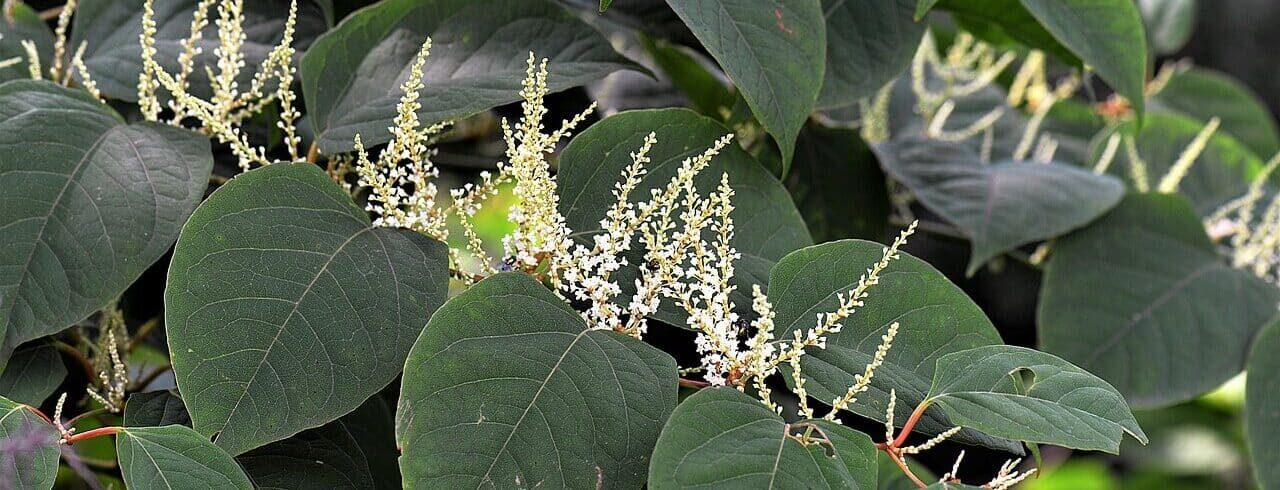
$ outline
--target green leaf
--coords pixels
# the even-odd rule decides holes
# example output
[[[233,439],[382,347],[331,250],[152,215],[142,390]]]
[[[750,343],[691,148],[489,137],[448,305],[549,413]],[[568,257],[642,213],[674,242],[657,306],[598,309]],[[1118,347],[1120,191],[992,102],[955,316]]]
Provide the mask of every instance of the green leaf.
[[[785,182],[816,241],[821,242],[847,238],[881,239],[885,236],[890,207],[886,178],[874,155],[855,130],[810,126],[800,133],[792,171]]]
[[[918,0],[913,17],[917,21],[921,20],[935,7],[939,0]]]
[[[677,170],[682,160],[701,154],[717,139],[732,131],[687,109],[629,110],[607,118],[593,125],[572,140],[561,154],[557,179],[560,191],[560,211],[578,239],[589,243],[591,235],[599,231],[599,224],[609,206],[616,201],[611,190],[631,160],[630,153],[640,148],[644,137],[653,131],[658,141],[649,152],[648,172],[631,195],[635,201],[649,198],[651,189],[664,187]],[[733,218],[736,228],[733,244],[742,256],[735,264],[738,288],[733,295],[736,304],[749,309],[751,284],[763,284],[775,262],[791,251],[812,243],[804,222],[781,183],[735,143],[730,143],[695,180],[699,193],[713,193],[723,173],[729,173],[731,187],[735,189]],[[669,323],[684,325],[684,312],[667,302],[656,317]],[[622,297],[629,298],[637,273],[633,266],[618,272],[618,282],[625,288]],[[629,262],[639,265],[645,261],[638,259]]]
[[[1018,346],[992,345],[952,353],[938,359],[937,370],[929,395],[930,403],[940,406],[957,425],[978,430],[994,436],[1035,443],[1052,444],[1074,449],[1095,450],[1118,453],[1121,440],[1126,432],[1144,444],[1148,441],[1121,394],[1103,380],[1053,355]]]
[[[18,79],[29,79],[29,61],[26,50],[22,46],[22,40],[29,40],[35,43],[43,67],[47,70],[50,65],[54,43],[54,37],[50,28],[40,17],[40,13],[24,3],[11,2],[0,15],[0,52],[0,60],[19,58],[21,61],[14,65],[0,69],[0,82]]]
[[[827,41],[823,12],[819,0],[717,0],[695,1],[668,0],[668,4],[680,17],[735,84],[757,118],[777,142],[782,155],[783,175],[787,173],[799,131],[812,111],[823,84]]]
[[[132,102],[137,100],[138,77],[142,70],[141,51],[139,41],[144,0],[81,0],[76,10],[68,49],[73,52],[82,42],[86,44],[84,62],[100,91],[108,97]],[[271,50],[280,40],[289,4],[289,0],[260,0],[244,3],[246,42],[244,46],[245,66],[238,80],[246,85]],[[180,44],[190,34],[190,24],[199,0],[155,1],[155,20],[157,24],[156,60],[172,74],[178,71],[178,57],[182,50]],[[219,46],[214,23],[218,18],[217,8],[208,11],[210,21],[203,40],[197,43],[203,52],[196,57],[191,79],[191,93],[201,96],[210,95],[209,80],[203,67],[216,68],[215,49]],[[317,3],[300,0],[294,47],[300,51],[305,50],[312,40],[327,30],[323,12]]]
[[[1071,65],[1082,61],[1096,71],[1114,90],[1127,98],[1140,115],[1143,111],[1143,92],[1148,62],[1145,35],[1141,17],[1132,0],[942,0],[938,6],[951,12],[961,26],[981,37],[993,40],[1003,37],[1014,39],[1032,48],[1045,50]]]
[[[124,415],[124,425],[128,427],[151,427],[173,425],[191,426],[191,419],[181,398],[175,390],[161,390],[157,391],[131,394],[127,400]]]
[[[901,328],[881,368],[850,411],[883,422],[891,388],[896,391],[899,423],[906,420],[913,407],[925,398],[935,371],[935,360],[948,353],[1001,342],[1000,336],[980,308],[930,264],[904,253],[880,276],[880,283],[871,289],[863,307],[844,321],[841,331],[828,337],[827,348],[810,350],[800,359],[808,393],[817,400],[831,400],[843,395],[874,354],[881,337],[892,323],[900,321]],[[882,257],[883,244],[858,240],[846,240],[807,247],[786,256],[771,272],[768,295],[775,308],[775,338],[791,338],[793,330],[813,328],[817,314],[836,310],[837,296],[852,289],[867,269]],[[1015,452],[1020,451],[1018,444],[966,430],[955,436],[957,440]],[[929,410],[916,429],[934,435],[955,426],[939,410]]]
[[[1080,59],[1073,51],[1064,46],[1032,15],[1020,0],[935,0],[938,8],[948,11],[957,23],[959,27],[988,42],[1007,48],[1015,48],[1014,42],[1031,48],[1046,51],[1068,65],[1080,65]]]
[[[840,0],[822,0],[827,36],[825,77],[817,103],[817,108],[831,108],[851,105],[872,94],[906,70],[916,52],[926,28],[926,23],[913,21],[912,13],[916,0],[882,0],[867,2]]]
[[[136,427],[123,429],[117,436],[116,444],[120,467],[126,485],[132,490],[189,488],[219,488],[252,489],[250,481],[230,455],[190,428],[178,424],[161,427]]]
[[[521,272],[491,276],[451,299],[434,315],[407,360],[397,415],[397,441],[403,450],[400,461],[404,482],[427,488],[496,487],[584,488],[637,488],[645,484],[645,474],[657,435],[677,401],[677,367],[672,357],[642,342],[614,331],[588,330],[581,316],[544,286]]]
[[[1246,389],[1245,437],[1248,444],[1254,477],[1261,488],[1274,488],[1280,484],[1280,447],[1275,442],[1280,439],[1280,379],[1274,375],[1280,368],[1280,325],[1280,321],[1273,321],[1263,328],[1254,342],[1248,362],[1248,373]]]
[[[399,489],[401,484],[397,460],[399,453],[395,445],[394,416],[381,395],[374,395],[353,412],[324,426],[306,431],[284,440],[256,449],[237,458],[257,489],[359,488]]]
[[[1118,93],[1126,98],[1139,115],[1143,113],[1145,81],[1148,63],[1145,32],[1140,15],[1132,0],[1021,0],[1024,7],[1060,42],[1087,64]]]
[[[355,440],[368,463],[374,482],[374,488],[381,490],[400,490],[402,486],[398,462],[399,450],[396,445],[395,434],[395,413],[386,398],[380,394],[372,397],[358,408],[335,423],[341,423]]]
[[[7,488],[24,489],[49,489],[53,486],[59,463],[59,437],[56,429],[39,416],[28,406],[0,397],[0,442],[5,446],[0,453],[0,483]]]
[[[1196,0],[1138,0],[1136,3],[1143,19],[1149,45],[1155,55],[1171,55],[1182,49],[1190,39],[1195,29],[1197,5]]]
[[[599,12],[602,14],[606,12],[610,6],[613,0],[599,0]]]
[[[544,0],[387,0],[352,14],[336,28],[318,39],[301,62],[302,88],[321,150],[329,154],[353,149],[353,137],[359,133],[367,146],[389,141],[388,126],[395,117],[403,80],[422,43],[430,36],[433,47],[425,66],[420,117],[425,125],[466,116],[518,100],[529,54],[550,58],[548,86],[555,92],[597,80],[616,70],[638,68],[615,51],[601,34],[561,7]]]
[[[1156,407],[1187,400],[1216,387],[1240,371],[1252,336],[1275,312],[1280,292],[1251,274],[1228,267],[1215,251],[1200,222],[1185,200],[1176,196],[1149,194],[1128,196],[1114,210],[1089,227],[1059,239],[1045,270],[1038,316],[1040,347],[1109,381],[1136,407]]]
[[[700,113],[717,120],[724,118],[724,112],[731,110],[735,102],[735,96],[717,76],[713,74],[696,59],[689,49],[662,39],[655,39],[637,32],[638,39],[655,64],[670,78],[673,85],[686,95],[692,107]]]
[[[18,403],[39,406],[53,393],[66,377],[67,371],[56,348],[45,342],[31,342],[18,348],[0,376],[0,396]]]
[[[256,449],[235,458],[258,490],[340,488],[363,489],[374,488],[373,478],[366,456],[342,418],[323,426],[305,431],[286,439]]]
[[[399,373],[412,342],[447,293],[447,253],[444,244],[407,230],[373,227],[368,217],[322,169],[310,164],[275,164],[242,174],[217,190],[200,206],[184,228],[170,265],[165,297],[167,335],[176,378],[196,430],[207,436],[217,435],[216,443],[234,455],[338,419],[392,381]]]
[[[1179,184],[1178,193],[1186,197],[1200,216],[1208,216],[1223,205],[1245,193],[1253,179],[1264,168],[1264,163],[1252,152],[1233,137],[1219,130],[1210,138],[1206,147]],[[1186,148],[1203,128],[1204,124],[1177,114],[1153,112],[1147,116],[1140,130],[1132,120],[1113,129],[1128,134],[1135,134],[1135,147],[1146,167],[1150,188],[1154,189]],[[1130,158],[1122,145],[1108,171],[1132,185]],[[1112,132],[1099,135],[1098,141],[1105,142]],[[1096,152],[1101,153],[1103,145],[1097,145]]]
[[[882,165],[893,178],[907,187],[921,203],[959,228],[972,242],[972,254],[966,273],[971,276],[989,259],[1019,246],[1057,236],[1089,223],[1118,203],[1124,192],[1123,185],[1114,178],[1094,174],[1071,165],[1005,160],[987,164],[981,161],[978,154],[965,145],[910,135],[874,147]]]
[[[204,192],[213,162],[208,139],[184,130],[154,123],[126,124],[119,115],[84,92],[29,79],[0,85],[0,190],[0,295],[0,330],[5,332],[0,358],[1,367],[14,347],[31,340],[55,333],[92,314],[120,293],[167,251]]]
[[[1225,74],[1205,68],[1191,68],[1174,75],[1163,88],[1151,100],[1152,106],[1181,114],[1204,124],[1214,117],[1218,117],[1222,123],[1219,130],[1233,136],[1260,157],[1268,158],[1280,150],[1280,131],[1266,104],[1259,96],[1246,86]]]
[[[760,488],[803,489],[816,487],[871,490],[876,488],[876,451],[872,440],[865,434],[825,420],[806,420],[790,425],[755,399],[732,388],[707,388],[689,397],[678,406],[662,430],[649,471],[649,487],[656,489],[681,488]],[[812,427],[815,440],[825,434],[831,441],[804,445],[794,438]]]

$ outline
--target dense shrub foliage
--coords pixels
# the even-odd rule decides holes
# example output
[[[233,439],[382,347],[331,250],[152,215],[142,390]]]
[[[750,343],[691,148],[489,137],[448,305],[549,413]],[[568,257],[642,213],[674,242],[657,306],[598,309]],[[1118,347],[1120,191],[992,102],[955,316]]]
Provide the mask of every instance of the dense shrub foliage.
[[[1280,364],[1280,196],[1280,133],[1258,98],[1235,80],[1184,61],[1155,62],[1188,41],[1190,2],[1168,0],[410,0],[72,0],[46,10],[6,1],[0,48],[0,488],[969,488],[1008,489],[1073,461],[1166,448],[1166,419],[1248,369],[1245,426],[1227,424],[1247,441],[1253,474],[1220,480],[1280,488],[1280,387],[1271,376]],[[1174,455],[1201,452],[1203,440]]]

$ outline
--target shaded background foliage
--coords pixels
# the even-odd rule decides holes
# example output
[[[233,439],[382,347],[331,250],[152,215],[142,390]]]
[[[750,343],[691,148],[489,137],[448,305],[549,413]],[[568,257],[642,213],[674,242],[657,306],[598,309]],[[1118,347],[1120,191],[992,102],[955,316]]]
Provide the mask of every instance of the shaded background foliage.
[[[1238,379],[1212,393],[1171,407],[1136,413],[1154,444],[1145,448],[1126,440],[1122,456],[1071,454],[1064,450],[1045,450],[1045,474],[1025,486],[1032,489],[1111,488],[1204,489],[1247,486],[1249,478],[1241,426],[1243,384]],[[1176,42],[1158,60],[1190,58],[1200,65],[1236,76],[1261,95],[1273,113],[1280,110],[1280,77],[1276,77],[1274,47],[1280,44],[1280,3],[1268,0],[1202,0],[1193,4],[1188,41],[1179,47]],[[984,310],[1008,345],[1036,346],[1036,313],[1041,275],[1037,269],[1021,261],[1001,257],[970,275],[965,275],[971,252],[967,240],[942,233],[918,234],[904,250],[926,260],[958,285]],[[689,99],[660,74],[656,80],[635,72],[619,72],[598,83],[553,95],[549,107],[571,111],[599,99],[605,115],[622,109],[689,105]],[[452,169],[445,178],[460,182],[470,181],[482,166],[502,157],[494,118],[471,119],[459,134],[441,145],[437,163]],[[649,35],[694,45],[694,37],[662,2],[616,0],[608,15],[594,20],[596,27],[607,33],[615,26],[643,27]],[[120,304],[132,326],[163,314],[162,298],[169,255],[164,256],[142,275],[123,296]],[[813,196],[818,191],[805,188],[823,168],[812,163],[824,158],[806,145],[806,138],[818,137],[822,131],[801,132],[788,187],[802,196]],[[842,229],[823,228],[821,221],[808,221],[816,242],[853,237],[883,241],[893,226],[873,220]],[[963,446],[969,453],[962,477],[985,482],[1006,457],[1001,453]],[[859,178],[876,179],[882,174],[873,154],[865,148],[850,148],[856,164],[847,170]],[[946,471],[959,444],[925,455],[919,460],[936,474]],[[369,2],[358,0],[317,0],[336,21]],[[359,434],[308,434],[317,451],[342,451],[341,441]],[[658,346],[688,345],[688,331],[663,328],[651,336]],[[83,387],[90,373],[70,368],[63,387]],[[497,236],[505,232],[503,217],[494,215],[487,234]],[[76,448],[88,459],[108,451],[88,444]],[[801,197],[796,204],[802,211],[831,201],[817,198],[811,204]],[[520,110],[510,104],[496,109],[493,114],[511,116]],[[265,467],[273,463],[270,454],[248,454]],[[852,425],[874,433],[880,425],[862,420]],[[46,9],[62,3],[55,1],[30,1],[33,8]],[[593,8],[593,0],[560,0],[577,7]],[[393,383],[380,400],[396,400],[398,383]],[[174,383],[169,375],[155,380],[151,387],[168,387]],[[162,330],[148,340],[161,350],[165,344]],[[691,365],[692,351],[675,355],[680,365]],[[386,404],[361,408],[357,413],[387,410]],[[383,475],[392,468],[351,470]],[[64,488],[77,488],[73,478],[63,474]],[[847,222],[858,217],[835,215],[826,219]],[[885,202],[883,198],[867,199],[868,207]],[[925,210],[919,210],[922,217],[940,221]],[[553,113],[549,118],[555,121],[570,115]],[[1099,100],[1106,90],[1098,83]],[[42,408],[51,413],[51,399]],[[891,482],[881,482],[881,488],[892,488]],[[722,101],[731,108],[733,99]]]

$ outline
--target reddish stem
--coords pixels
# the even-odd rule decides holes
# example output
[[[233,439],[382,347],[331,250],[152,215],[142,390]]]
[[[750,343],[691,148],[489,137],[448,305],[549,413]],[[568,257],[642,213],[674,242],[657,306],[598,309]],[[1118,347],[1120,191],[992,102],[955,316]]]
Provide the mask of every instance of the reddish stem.
[[[893,450],[887,450],[886,452],[891,459],[909,479],[910,479],[920,488],[925,488],[927,487],[910,469],[902,458]]]
[[[925,412],[931,402],[927,399],[920,403],[912,413],[893,442],[889,445],[892,449],[902,447],[908,437],[912,432],[914,427]]]
[[[66,437],[64,443],[70,445],[86,440],[98,437],[117,434],[124,429],[120,427],[101,427]]]
[[[703,381],[692,380],[683,378],[679,378],[679,385],[690,388],[699,389],[705,388],[711,385],[710,383]]]
[[[22,405],[51,425],[55,425],[51,418],[42,412],[39,408],[29,405]]]

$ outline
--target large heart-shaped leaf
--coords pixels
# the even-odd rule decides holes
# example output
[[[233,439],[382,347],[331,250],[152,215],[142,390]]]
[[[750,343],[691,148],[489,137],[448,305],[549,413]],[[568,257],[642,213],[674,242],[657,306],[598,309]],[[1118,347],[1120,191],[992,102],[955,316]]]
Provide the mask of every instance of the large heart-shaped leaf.
[[[58,432],[48,423],[33,412],[31,407],[0,397],[0,445],[5,446],[0,452],[0,483],[7,488],[36,489],[52,489],[58,467],[59,455]]]
[[[53,393],[66,377],[67,371],[57,350],[51,344],[41,341],[25,344],[17,349],[0,376],[0,395],[15,402],[39,406]]]
[[[188,488],[219,488],[248,490],[253,488],[248,478],[229,454],[192,429],[181,425],[171,425],[160,427],[127,427],[117,434],[117,451],[121,472],[128,488],[138,490]]]
[[[1022,441],[1057,445],[1075,449],[1101,450],[1117,454],[1124,433],[1128,433],[1144,444],[1148,441],[1121,394],[1103,380],[1055,356],[1024,347],[992,345],[952,353],[937,359],[937,370],[929,395],[929,403],[938,405],[956,424],[992,435]]]
[[[51,29],[40,17],[40,13],[24,3],[13,2],[0,13],[3,17],[0,21],[0,60],[19,58],[19,63],[0,69],[0,81],[30,78],[27,53],[22,44],[23,39],[35,43],[43,67],[48,67],[52,56],[54,37]]]
[[[602,35],[561,7],[544,0],[386,0],[351,15],[336,28],[317,40],[302,61],[303,92],[321,151],[340,152],[353,148],[353,136],[360,134],[366,146],[389,141],[386,128],[395,116],[401,86],[422,43],[430,36],[433,48],[426,64],[419,117],[427,124],[474,114],[518,99],[529,53],[550,59],[548,87],[555,92],[599,79],[616,70],[636,68],[634,64],[616,53]]]
[[[527,487],[554,488],[641,488],[658,433],[677,402],[677,366],[670,356],[638,340],[610,331],[588,330],[580,314],[537,281],[522,273],[505,273],[489,277],[447,302],[432,318],[407,360],[397,415],[397,441],[402,449],[401,470],[406,485],[422,488]]]
[[[1207,216],[1228,202],[1244,194],[1255,177],[1265,165],[1256,155],[1230,135],[1218,132],[1211,136],[1204,150],[1190,168],[1178,187],[1178,193],[1187,197],[1199,215]],[[1147,116],[1140,129],[1133,121],[1112,128],[1134,136],[1137,152],[1145,166],[1150,188],[1155,188],[1182,153],[1204,127],[1203,123],[1178,114],[1154,112]],[[1109,173],[1120,176],[1132,185],[1130,158],[1127,151],[1121,149],[1108,169]],[[1102,140],[1115,132],[1109,132],[1098,137]],[[1097,145],[1096,152],[1102,152],[1101,145]]]
[[[810,126],[801,132],[792,171],[786,180],[786,184],[815,240],[819,242],[848,238],[880,239],[884,237],[890,210],[887,180],[874,155],[855,130]]]
[[[798,133],[814,107],[822,86],[826,63],[827,38],[822,8],[819,0],[667,0],[670,5],[732,80],[756,117],[777,142],[782,155],[784,176],[789,166]]]
[[[631,161],[630,154],[640,148],[645,136],[651,132],[656,134],[657,142],[649,152],[648,172],[630,196],[637,201],[649,198],[651,189],[661,188],[674,176],[682,160],[698,155],[731,130],[712,120],[685,109],[633,110],[618,114],[593,125],[572,140],[561,155],[557,180],[561,194],[560,209],[577,238],[590,244],[590,236],[600,231],[600,222],[609,206],[616,201],[611,190]],[[699,193],[713,193],[723,173],[728,173],[731,186],[735,189],[733,218],[736,230],[733,244],[742,257],[737,261],[735,303],[744,309],[750,306],[750,284],[763,284],[773,264],[789,252],[812,243],[804,223],[784,187],[752,157],[735,144],[729,144],[695,180]],[[683,311],[666,303],[656,317],[671,324],[684,325]],[[629,298],[637,272],[632,266],[617,273],[618,283],[625,288],[622,298]],[[631,260],[631,264],[641,264],[644,260]]]
[[[897,421],[905,421],[912,408],[925,398],[934,375],[936,360],[947,353],[1002,342],[998,333],[979,307],[937,270],[923,261],[904,253],[880,276],[880,283],[870,289],[865,305],[844,321],[841,331],[828,337],[826,349],[810,349],[800,360],[809,395],[819,400],[831,400],[843,395],[873,356],[881,338],[892,323],[899,322],[901,326],[892,348],[867,390],[850,409],[860,415],[883,422],[891,388],[897,392]],[[772,271],[767,295],[775,306],[775,338],[791,338],[791,331],[812,329],[819,313],[834,311],[838,304],[837,294],[848,293],[870,266],[882,258],[883,244],[858,240],[845,240],[806,247],[785,257]],[[954,426],[939,410],[930,410],[916,427],[924,433],[937,434]],[[966,430],[956,436],[958,440],[1018,452],[1018,445]]]
[[[1119,206],[1091,226],[1059,239],[1046,268],[1038,314],[1039,336],[1042,349],[1059,356],[1109,381],[1135,406],[1154,407],[1186,400],[1220,385],[1241,370],[1251,337],[1275,313],[1280,294],[1274,287],[1245,272],[1229,268],[1218,255],[1198,219],[1185,200],[1175,195],[1129,195]]]
[[[848,106],[874,93],[905,70],[916,52],[927,23],[914,21],[913,14],[916,0],[885,0],[866,2],[839,0],[822,0],[823,15],[826,21],[827,40],[825,78],[816,104],[819,109]]]
[[[907,136],[874,147],[882,165],[893,178],[906,186],[921,203],[956,226],[972,240],[972,253],[966,274],[972,275],[989,259],[1018,246],[1060,235],[1090,222],[1115,205],[1123,195],[1123,185],[1114,178],[1093,174],[1076,166],[1003,160],[985,165],[974,151],[965,145],[920,137]]]
[[[1248,374],[1246,389],[1246,428],[1245,433],[1255,478],[1262,488],[1274,488],[1280,485],[1280,447],[1276,443],[1280,435],[1280,378],[1273,374],[1280,371],[1280,321],[1272,321],[1266,328],[1262,329],[1254,343],[1248,363]]]
[[[127,101],[137,101],[138,77],[142,70],[140,38],[144,0],[81,0],[76,10],[69,44],[73,50],[82,43],[86,44],[84,62],[98,88],[105,96]],[[242,47],[246,66],[239,79],[246,84],[280,39],[289,5],[289,0],[259,0],[244,3],[246,44]],[[190,35],[190,24],[199,0],[154,1],[155,20],[157,25],[156,60],[172,74],[178,71],[178,58],[182,50],[181,43]],[[206,14],[210,21],[202,40],[197,43],[202,52],[195,60],[196,69],[191,72],[191,91],[204,97],[210,93],[205,66],[216,67],[215,50],[219,45],[214,23],[218,18],[217,8],[213,8]],[[302,51],[328,27],[318,2],[300,1],[293,46]]]
[[[1175,74],[1151,100],[1153,107],[1170,110],[1187,116],[1203,124],[1216,116],[1221,122],[1220,130],[1233,136],[1260,157],[1268,158],[1280,150],[1280,131],[1266,104],[1258,95],[1238,81],[1222,73],[1204,68],[1192,68]]]
[[[234,455],[329,422],[353,410],[396,377],[413,342],[436,307],[445,300],[447,288],[447,253],[444,244],[405,230],[373,227],[367,215],[318,167],[308,164],[275,164],[240,175],[211,195],[197,210],[182,231],[170,268],[165,296],[167,335],[177,381],[197,431],[209,436],[217,434],[216,443]]]
[[[649,486],[654,489],[687,488],[727,489],[750,488],[790,489],[831,488],[871,490],[877,487],[876,449],[868,435],[825,420],[806,420],[791,425],[750,396],[731,388],[712,388],[702,390],[683,401],[672,414],[660,436],[649,471]],[[829,440],[805,445],[793,438],[814,427],[814,439],[826,436]]]
[[[0,331],[5,331],[0,353],[0,368],[17,345],[56,332],[84,318],[124,291],[143,271],[168,250],[183,223],[201,199],[213,163],[207,139],[181,129],[152,123],[126,124],[120,116],[83,91],[62,88],[51,83],[26,80],[0,84],[0,190],[0,273]]]

